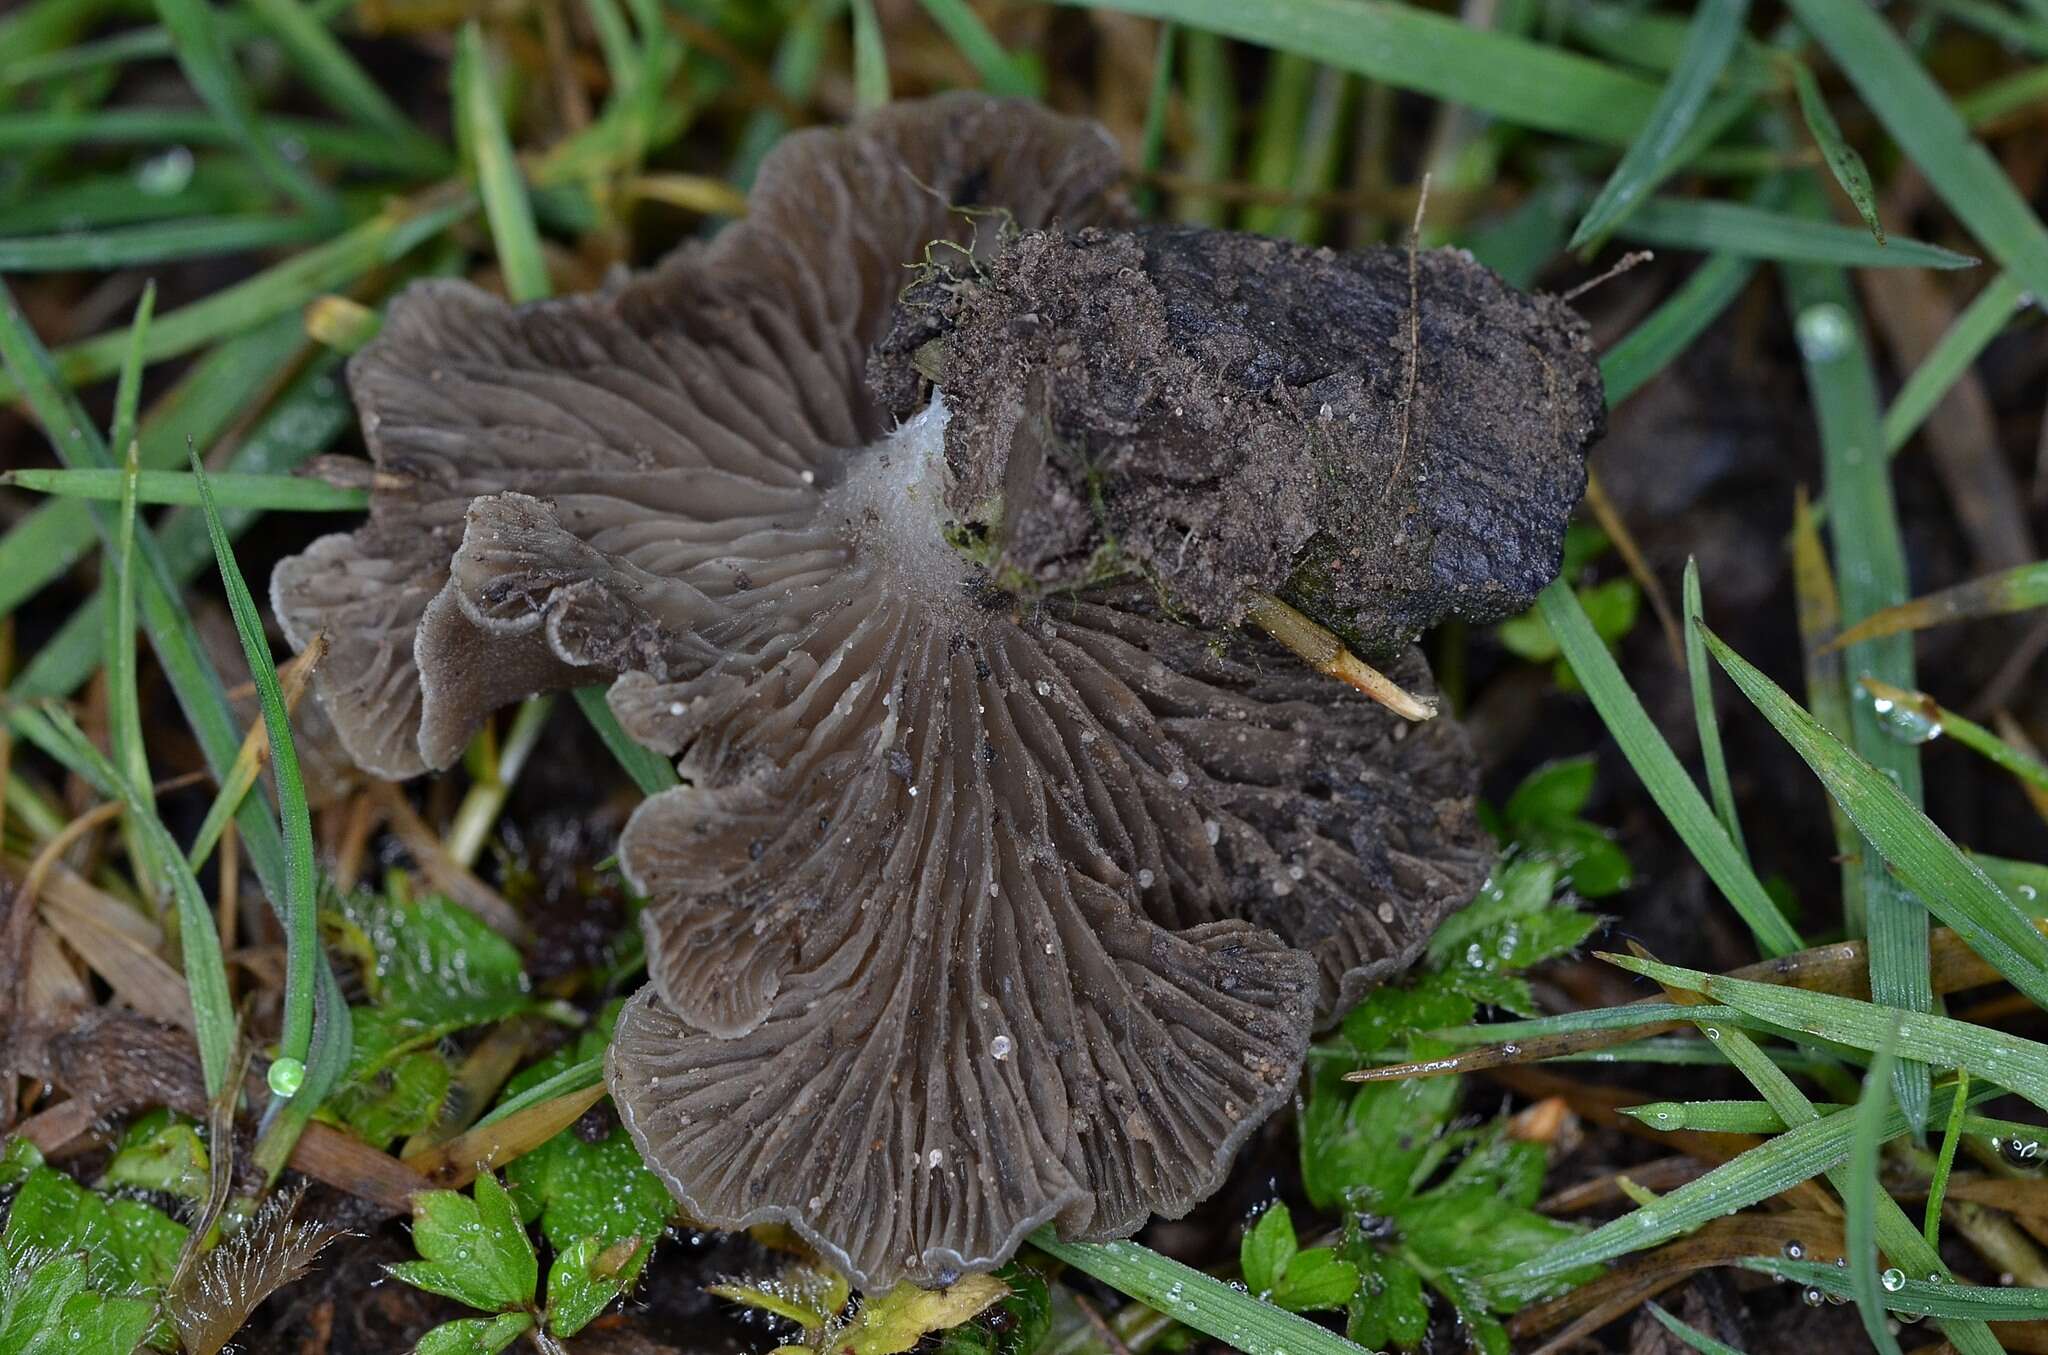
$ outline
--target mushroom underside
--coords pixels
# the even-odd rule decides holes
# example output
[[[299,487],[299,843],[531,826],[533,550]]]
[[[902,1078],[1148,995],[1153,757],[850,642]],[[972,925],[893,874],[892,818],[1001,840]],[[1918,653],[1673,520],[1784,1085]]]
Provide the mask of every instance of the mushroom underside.
[[[1492,856],[1472,809],[1477,766],[1454,722],[1409,725],[1252,632],[1191,625],[1203,613],[1163,567],[1165,537],[1121,555],[1088,546],[1089,570],[1038,578],[1004,554],[1087,494],[1061,458],[1099,435],[1058,413],[1057,367],[1027,341],[983,389],[950,363],[924,388],[882,374],[928,314],[915,309],[942,239],[986,289],[1062,227],[1115,218],[1116,156],[1097,130],[1022,104],[958,95],[786,142],[764,166],[748,221],[609,293],[515,309],[459,284],[413,288],[350,370],[380,479],[369,524],[280,565],[272,590],[289,638],[331,637],[318,692],[353,757],[387,776],[449,764],[493,708],[533,692],[611,680],[610,706],[631,736],[675,759],[683,784],[640,805],[620,845],[623,868],[645,898],[650,982],[622,1015],[608,1064],[613,1097],[645,1156],[701,1224],[788,1222],[864,1287],[998,1265],[1034,1227],[1105,1239],[1188,1209],[1215,1188],[1242,1139],[1291,1095],[1311,1032],[1417,954],[1439,919],[1477,890]],[[1298,410],[1298,371],[1254,363],[1267,377],[1244,397],[1263,412]],[[1388,676],[1419,694],[1432,687],[1420,654],[1395,643]],[[1159,456],[1120,433],[1134,503]],[[1142,239],[1110,233],[1076,247],[1145,263]],[[1000,426],[1036,460],[1000,461],[981,431]],[[1576,437],[1570,384],[1555,391],[1555,437]],[[1385,420],[1358,441],[1362,458],[1385,453]],[[979,321],[967,311],[946,320],[948,343]],[[1420,465],[1451,453],[1423,439]]]

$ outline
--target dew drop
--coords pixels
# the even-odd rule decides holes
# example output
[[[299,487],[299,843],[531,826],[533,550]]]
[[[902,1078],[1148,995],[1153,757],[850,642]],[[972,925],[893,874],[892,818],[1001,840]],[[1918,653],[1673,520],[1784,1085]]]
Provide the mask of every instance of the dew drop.
[[[1013,1049],[1013,1041],[1007,1034],[995,1036],[990,1042],[989,1047],[990,1056],[997,1061],[1007,1060]]]
[[[1885,1291],[1896,1293],[1904,1287],[1906,1278],[1902,1270],[1895,1268],[1888,1268],[1880,1275],[1880,1281]]]
[[[1141,889],[1150,889],[1156,878],[1154,872],[1149,869],[1141,869],[1137,876],[1137,883]]]
[[[1825,362],[1841,357],[1854,338],[1854,325],[1846,310],[1836,303],[1826,302],[1807,307],[1799,315],[1796,322],[1796,333],[1802,353],[1812,362]]]
[[[1805,1251],[1801,1243],[1795,1240],[1787,1242],[1783,1248],[1783,1255],[1788,1259],[1796,1261],[1801,1260],[1805,1257]]]
[[[1801,1297],[1806,1306],[1813,1308],[1821,1307],[1825,1303],[1826,1297],[1821,1290],[1815,1287],[1808,1287],[1802,1293]]]

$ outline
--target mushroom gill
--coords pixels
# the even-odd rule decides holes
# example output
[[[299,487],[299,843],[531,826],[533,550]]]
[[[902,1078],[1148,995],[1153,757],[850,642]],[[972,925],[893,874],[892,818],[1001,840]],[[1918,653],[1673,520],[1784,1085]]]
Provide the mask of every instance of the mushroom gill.
[[[1216,308],[1219,294],[1175,296],[1162,235],[1072,231],[1117,220],[1115,150],[1098,128],[1026,104],[955,94],[787,139],[764,165],[747,220],[609,293],[514,309],[461,285],[416,286],[349,372],[372,452],[387,475],[367,525],[280,565],[273,598],[293,643],[329,633],[319,695],[355,758],[393,777],[449,764],[493,707],[536,691],[612,678],[611,707],[631,736],[675,759],[683,784],[640,805],[621,843],[624,869],[645,898],[650,982],[622,1014],[608,1064],[615,1103],[647,1159],[696,1219],[717,1227],[786,1221],[862,1286],[939,1282],[1002,1262],[1036,1226],[1099,1240],[1187,1210],[1216,1187],[1239,1143],[1290,1095],[1313,1029],[1416,954],[1443,913],[1472,896],[1491,859],[1472,809],[1476,767],[1453,722],[1408,725],[1235,622],[1248,591],[1291,589],[1316,540],[1363,519],[1379,565],[1442,537],[1466,571],[1455,586],[1405,589],[1383,624],[1350,624],[1380,602],[1363,568],[1319,614],[1383,642],[1390,677],[1426,693],[1428,667],[1400,638],[1468,601],[1490,540],[1525,564],[1498,590],[1519,595],[1550,574],[1599,390],[1580,330],[1468,263],[1431,256],[1422,302],[1460,311],[1467,371],[1490,349],[1524,356],[1482,418],[1519,405],[1532,422],[1526,453],[1506,427],[1461,439],[1457,399],[1437,403],[1411,449],[1369,394],[1407,350],[1312,352],[1261,320],[1206,352],[1156,325],[1150,354],[1117,337],[1115,317]],[[1018,269],[1068,243],[1103,257],[1128,303],[1087,330],[1049,285],[1037,310]],[[1162,526],[1176,513],[1214,523],[1229,548],[1177,579]],[[1260,536],[1260,477],[1276,473],[1306,516]],[[1263,432],[1249,480],[1216,447],[1240,413]],[[1292,444],[1350,497],[1319,504],[1284,465]],[[1521,493],[1529,507],[1444,508],[1431,482],[1453,495]],[[1171,422],[1200,398],[1209,432]]]

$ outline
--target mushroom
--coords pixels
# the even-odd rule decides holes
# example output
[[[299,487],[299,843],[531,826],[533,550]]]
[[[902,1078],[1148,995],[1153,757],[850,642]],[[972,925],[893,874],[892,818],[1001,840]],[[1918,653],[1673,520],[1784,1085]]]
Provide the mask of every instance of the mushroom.
[[[349,373],[380,475],[369,524],[280,565],[273,596],[289,638],[331,637],[318,693],[355,758],[389,777],[449,764],[490,709],[531,692],[611,678],[610,706],[631,736],[675,759],[682,785],[645,800],[624,830],[621,864],[644,896],[649,982],[622,1014],[607,1065],[616,1106],[649,1163],[702,1224],[787,1223],[862,1287],[940,1283],[1002,1263],[1034,1228],[1105,1239],[1187,1210],[1218,1186],[1239,1143],[1291,1095],[1312,1031],[1416,954],[1439,918],[1473,895],[1492,859],[1472,806],[1477,768],[1455,723],[1408,724],[1240,622],[1274,599],[1382,657],[1393,682],[1427,695],[1428,668],[1405,634],[1458,607],[1486,615],[1549,577],[1599,399],[1582,327],[1461,258],[1426,255],[1418,332],[1426,347],[1456,310],[1458,356],[1407,362],[1408,265],[1393,255],[1400,298],[1344,317],[1313,352],[1314,316],[1285,331],[1252,298],[1228,336],[1226,278],[1175,267],[1250,250],[1280,283],[1305,267],[1348,280],[1361,307],[1387,266],[1228,236],[1117,231],[1117,153],[1100,129],[1029,104],[954,94],[787,139],[764,164],[746,220],[604,294],[515,308],[459,284],[416,285]],[[1414,416],[1383,411],[1384,370],[1420,370]],[[1428,398],[1487,367],[1502,352],[1499,392]],[[1391,316],[1385,351],[1348,347]]]

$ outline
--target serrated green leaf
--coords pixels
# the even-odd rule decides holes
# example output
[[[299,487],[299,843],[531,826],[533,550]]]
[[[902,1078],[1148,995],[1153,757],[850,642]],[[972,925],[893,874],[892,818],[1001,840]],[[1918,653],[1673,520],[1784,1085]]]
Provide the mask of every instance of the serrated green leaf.
[[[445,1323],[428,1331],[415,1347],[414,1355],[497,1355],[533,1326],[533,1319],[528,1313],[503,1313],[495,1317],[459,1319]]]
[[[117,1291],[161,1289],[170,1279],[189,1230],[159,1210],[139,1200],[103,1197],[84,1188],[60,1171],[39,1164],[26,1175],[14,1197],[0,1246],[9,1265],[18,1265],[28,1255],[82,1252],[89,1256],[94,1287]]]
[[[376,1007],[394,1021],[438,1034],[500,1019],[526,1008],[531,1001],[518,949],[468,910],[438,895],[411,901],[361,892],[344,897],[325,919],[338,947],[354,956],[363,966],[366,985]]]
[[[88,1269],[85,1257],[75,1253],[43,1258],[32,1264],[10,1266],[0,1273],[0,1351],[8,1355],[84,1355],[88,1352],[129,1352],[135,1350],[149,1333],[156,1306],[145,1298],[101,1293],[87,1287]]]
[[[454,1075],[446,1058],[434,1050],[416,1050],[399,1055],[364,1075],[352,1078],[322,1106],[321,1115],[334,1117],[372,1147],[382,1150],[398,1139],[419,1133],[434,1123],[447,1098]],[[372,1053],[379,1035],[375,1011],[359,1014],[358,1029],[370,1042],[357,1044],[358,1051]]]
[[[390,1266],[391,1273],[417,1287],[455,1299],[484,1312],[525,1308],[534,1302],[538,1281],[537,1256],[508,1196],[490,1172],[478,1176],[472,1197],[451,1191],[420,1192],[413,1199],[413,1243],[422,1260]]]
[[[1436,1141],[1457,1106],[1463,1081],[1451,1076],[1351,1086],[1331,1070],[1317,1069],[1304,1111],[1301,1130],[1303,1184],[1310,1201],[1319,1208],[1349,1207],[1388,1215],[1407,1200],[1422,1169],[1442,1155]]]
[[[1013,1263],[995,1272],[1011,1291],[975,1322],[953,1328],[943,1335],[937,1355],[1035,1355],[1052,1330],[1053,1308],[1051,1292],[1044,1277],[1030,1267]]]
[[[1240,1245],[1240,1264],[1246,1283],[1255,1294],[1263,1295],[1279,1286],[1298,1249],[1297,1237],[1288,1207],[1283,1203],[1275,1203],[1267,1209],[1246,1233]]]

